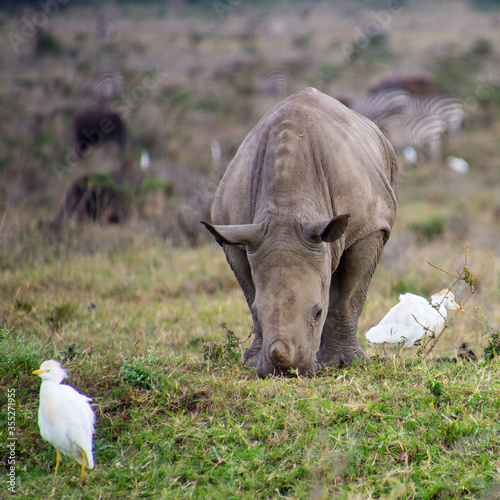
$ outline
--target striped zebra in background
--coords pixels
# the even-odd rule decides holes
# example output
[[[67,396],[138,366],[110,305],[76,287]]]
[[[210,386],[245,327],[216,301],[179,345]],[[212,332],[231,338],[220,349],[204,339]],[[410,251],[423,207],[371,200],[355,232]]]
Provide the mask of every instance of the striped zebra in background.
[[[290,78],[288,74],[279,70],[277,70],[255,79],[255,84],[258,94],[262,96],[276,96],[283,99],[290,94]]]
[[[343,102],[349,107],[360,114],[368,118],[377,124],[381,120],[390,115],[403,114],[411,95],[407,91],[400,89],[392,89],[374,93]]]
[[[104,17],[101,18],[96,21],[95,36],[96,41],[109,41],[113,39],[116,35],[117,31],[115,23],[111,19]]]
[[[457,138],[460,134],[463,120],[465,116],[463,105],[460,99],[443,95],[424,97],[412,96],[407,105],[408,112],[435,115],[439,115],[445,120],[447,128],[448,135],[453,138]]]
[[[355,99],[343,99],[344,104],[373,121],[387,137],[397,152],[401,154],[406,148],[419,150],[428,154],[433,161],[441,161],[441,151],[443,139],[447,136],[454,138],[459,135],[465,114],[462,103],[459,99],[443,95],[423,96],[411,94],[405,89],[396,88],[372,93]]]
[[[389,140],[396,151],[400,154],[407,148],[414,148],[414,149],[427,152],[432,160],[437,162],[441,160],[441,147],[443,139],[447,132],[447,126],[446,122],[442,116],[434,114],[411,113],[405,112],[406,113],[388,115],[377,123],[380,129]]]
[[[93,98],[99,101],[111,101],[119,97],[123,94],[125,87],[125,78],[119,73],[107,73],[85,82],[80,89],[79,95],[84,98],[89,97]]]

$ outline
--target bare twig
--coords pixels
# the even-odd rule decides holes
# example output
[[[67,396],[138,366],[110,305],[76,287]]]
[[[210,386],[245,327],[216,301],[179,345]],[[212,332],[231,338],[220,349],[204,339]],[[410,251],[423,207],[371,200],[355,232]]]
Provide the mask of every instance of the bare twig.
[[[422,344],[420,355],[423,353],[423,359],[427,358],[434,348],[447,328],[449,327],[459,313],[463,311],[463,307],[475,292],[477,287],[477,281],[470,271],[468,265],[468,244],[466,245],[465,262],[461,272],[456,271],[457,274],[453,274],[429,262],[427,263],[436,269],[453,278],[454,280],[453,284],[448,288],[451,292],[461,280],[469,285],[470,289],[470,294],[464,301],[458,301],[461,310],[457,310],[453,316],[449,320],[440,313],[443,317],[445,323],[443,329],[438,334],[422,325],[425,328],[426,332],[432,332],[428,341],[423,346]],[[435,308],[439,311],[439,308]]]

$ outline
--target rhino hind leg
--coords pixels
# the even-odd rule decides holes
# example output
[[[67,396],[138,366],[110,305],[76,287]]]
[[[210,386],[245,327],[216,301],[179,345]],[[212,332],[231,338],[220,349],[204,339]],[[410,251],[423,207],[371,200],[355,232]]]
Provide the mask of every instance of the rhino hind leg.
[[[255,287],[251,275],[251,268],[244,250],[236,246],[228,245],[224,245],[223,248],[228,262],[243,292],[250,311],[255,298]],[[262,334],[257,319],[253,315],[254,333],[254,339],[251,346],[243,353],[242,360],[244,364],[250,367],[256,367],[259,360],[262,347]]]
[[[383,231],[378,231],[359,241],[344,252],[339,265],[332,278],[330,290],[330,309],[323,330],[320,348],[317,355],[317,360],[321,366],[349,366],[353,360],[367,359],[357,341],[356,334],[358,319],[364,304],[369,284],[381,256],[384,244],[385,235]]]

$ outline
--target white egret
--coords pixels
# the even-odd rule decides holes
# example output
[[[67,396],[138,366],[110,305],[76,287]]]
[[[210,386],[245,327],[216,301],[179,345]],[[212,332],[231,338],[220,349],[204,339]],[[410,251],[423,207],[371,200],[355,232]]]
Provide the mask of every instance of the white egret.
[[[57,451],[56,467],[53,482],[55,486],[58,469],[61,459],[61,452],[76,459],[82,466],[81,479],[83,485],[85,478],[85,464],[91,469],[95,466],[92,451],[92,441],[94,432],[95,414],[89,403],[92,399],[80,393],[72,387],[61,383],[68,373],[63,369],[58,361],[50,360],[42,363],[40,369],[32,372],[42,378],[40,391],[40,401],[38,417],[38,422],[42,438],[54,445]]]
[[[451,156],[447,158],[446,163],[449,168],[456,172],[460,173],[464,173],[468,172],[470,168],[469,165],[464,159],[456,157]]]
[[[445,308],[455,308],[464,311],[455,301],[454,293],[444,288],[438,293],[432,296],[430,302],[423,297],[411,293],[401,294],[399,298],[400,302],[393,307],[384,317],[380,323],[366,332],[366,337],[369,343],[397,343],[404,342],[401,347],[408,347],[413,346],[415,342],[425,336],[428,330],[438,334],[442,331],[447,313]]]
[[[215,140],[213,140],[211,144],[211,149],[213,164],[216,168],[218,168],[222,166],[222,151],[219,143]]]
[[[405,163],[406,164],[410,166],[414,166],[417,164],[418,160],[418,154],[414,147],[408,146],[402,150],[402,156]]]
[[[141,153],[140,165],[142,171],[147,172],[151,167],[151,160],[149,154],[147,150],[143,150]]]

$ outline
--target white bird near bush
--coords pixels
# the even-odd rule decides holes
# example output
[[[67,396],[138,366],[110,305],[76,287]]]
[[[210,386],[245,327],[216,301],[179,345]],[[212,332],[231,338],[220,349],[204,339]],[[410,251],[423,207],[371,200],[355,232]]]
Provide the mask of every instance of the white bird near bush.
[[[468,172],[470,168],[469,165],[464,159],[456,157],[451,156],[447,158],[446,163],[449,168],[456,172],[460,173],[464,173]]]
[[[61,383],[68,373],[61,367],[60,363],[54,360],[42,362],[40,369],[32,372],[42,378],[40,391],[40,401],[38,417],[38,422],[42,438],[54,445],[57,451],[56,467],[53,482],[55,486],[58,469],[61,459],[61,452],[76,459],[82,466],[81,479],[83,485],[85,478],[85,465],[92,469],[94,465],[92,447],[95,419],[95,414],[89,403],[92,399],[80,393],[72,387]]]
[[[393,307],[384,317],[380,323],[366,332],[366,337],[369,343],[399,343],[404,341],[401,347],[408,347],[413,346],[415,342],[425,336],[428,330],[437,334],[442,331],[447,313],[446,308],[454,308],[464,311],[455,301],[454,293],[447,289],[444,289],[432,296],[430,302],[423,297],[409,293],[399,295],[400,302]]]

